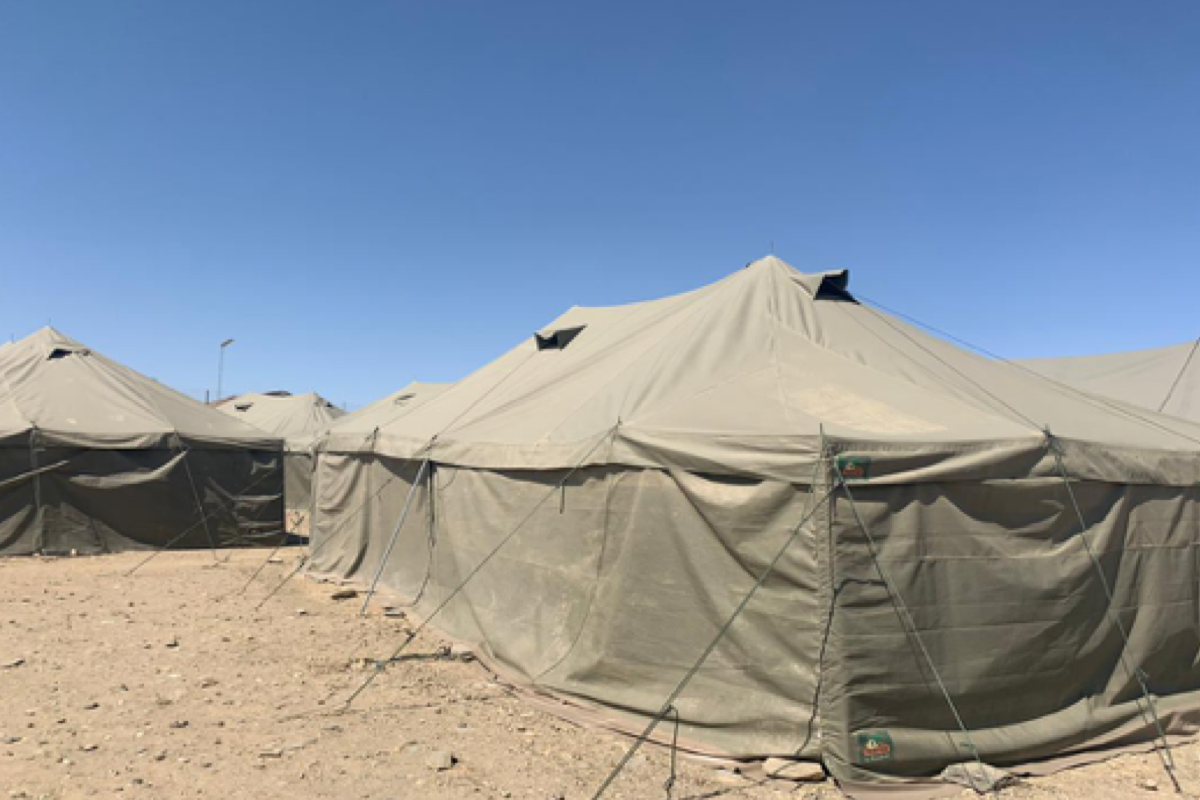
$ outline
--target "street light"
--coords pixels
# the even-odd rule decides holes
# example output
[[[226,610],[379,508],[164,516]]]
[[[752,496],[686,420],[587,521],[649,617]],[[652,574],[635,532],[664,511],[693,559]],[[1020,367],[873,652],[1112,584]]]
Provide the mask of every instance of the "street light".
[[[223,386],[223,369],[225,348],[234,343],[234,338],[229,338],[221,343],[219,353],[218,381],[216,402],[219,404],[223,396],[222,392]]]

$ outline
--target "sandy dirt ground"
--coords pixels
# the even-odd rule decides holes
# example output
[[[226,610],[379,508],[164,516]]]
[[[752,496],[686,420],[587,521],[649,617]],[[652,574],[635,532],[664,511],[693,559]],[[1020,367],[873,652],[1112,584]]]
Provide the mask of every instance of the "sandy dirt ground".
[[[628,745],[627,738],[582,727],[538,711],[494,680],[479,664],[457,660],[412,660],[390,666],[348,713],[336,713],[343,698],[369,673],[365,661],[393,651],[411,623],[376,610],[359,617],[360,599],[333,599],[337,588],[296,577],[260,610],[255,604],[296,565],[299,551],[290,550],[268,566],[245,594],[240,591],[267,554],[256,550],[221,554],[222,564],[205,552],[164,554],[127,576],[145,554],[59,559],[0,559],[0,798],[322,798],[388,800],[403,798],[589,798]],[[1095,800],[1173,795],[1156,755],[1132,755],[1016,785],[999,793],[1003,798],[1071,798]],[[684,759],[673,798],[840,798],[836,785],[754,781]],[[669,755],[660,748],[645,748],[609,794],[612,798],[663,798]],[[1200,794],[1200,744],[1174,750],[1186,796]],[[411,651],[434,655],[445,642],[423,633]]]

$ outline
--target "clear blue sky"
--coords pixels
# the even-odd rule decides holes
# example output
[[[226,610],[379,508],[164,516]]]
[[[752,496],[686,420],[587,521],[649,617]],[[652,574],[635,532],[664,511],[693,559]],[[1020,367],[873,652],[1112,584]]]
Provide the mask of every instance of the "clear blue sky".
[[[771,249],[800,269],[851,268],[853,289],[1008,356],[1074,354],[1172,343],[1200,336],[1200,4],[1191,0],[770,2],[399,2],[13,0],[0,4],[0,331],[22,337],[46,322],[194,396],[215,385],[217,343],[232,335],[225,388],[317,390],[358,407],[412,379],[452,380],[495,357],[572,304],[600,305],[652,298],[712,281]]]

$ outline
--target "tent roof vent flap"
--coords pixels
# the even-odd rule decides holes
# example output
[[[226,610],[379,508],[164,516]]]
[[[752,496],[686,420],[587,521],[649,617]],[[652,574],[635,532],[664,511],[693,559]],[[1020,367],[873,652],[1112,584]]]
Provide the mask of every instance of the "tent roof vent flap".
[[[545,333],[535,333],[535,342],[539,351],[550,350],[563,350],[583,331],[586,326],[576,326],[578,327],[565,328]]]
[[[47,356],[47,360],[57,360],[65,358],[71,355],[77,355],[86,356],[90,355],[90,351],[85,348],[68,347],[60,346],[55,346],[48,351]]]
[[[800,274],[795,279],[814,300],[828,300],[832,301],[858,303],[848,289],[849,281],[849,270],[837,270],[813,274]]]

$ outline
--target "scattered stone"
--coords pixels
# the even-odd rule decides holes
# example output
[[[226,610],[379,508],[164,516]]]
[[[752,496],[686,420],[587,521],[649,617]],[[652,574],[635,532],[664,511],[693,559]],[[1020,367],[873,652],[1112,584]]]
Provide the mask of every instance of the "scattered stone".
[[[279,564],[283,563],[283,558],[278,556],[271,556],[267,561],[267,563],[274,564]]]
[[[405,613],[402,609],[390,606],[384,606],[383,613],[385,617],[402,619],[406,617]]]
[[[170,728],[175,729],[179,729],[188,728],[189,722],[185,720],[175,720],[177,721],[172,721],[169,725]]]
[[[167,752],[164,750],[158,752],[154,754],[153,759],[160,762],[166,760],[167,756],[168,756]]]
[[[25,664],[25,660],[22,658],[12,658],[0,662],[0,669],[9,669],[21,666]]]
[[[308,612],[304,609],[302,608],[298,608],[295,612],[297,616],[307,616]]]
[[[86,704],[83,707],[84,710],[95,710],[100,707],[98,702],[93,701]]]
[[[94,752],[99,749],[99,745],[94,743],[88,743],[81,746],[80,750],[84,752]]]
[[[1147,791],[1157,791],[1160,789],[1157,781],[1153,779],[1145,779],[1139,782],[1139,787]]]
[[[275,759],[282,758],[284,751],[282,748],[274,748],[258,752],[259,758],[270,759]]]
[[[443,771],[451,769],[456,764],[457,760],[453,754],[447,751],[439,750],[434,750],[426,759],[426,765],[431,769],[437,771]]]
[[[177,636],[172,636],[172,638],[163,645],[168,648],[178,648],[180,644]]]
[[[460,660],[464,662],[471,662],[475,660],[475,656],[471,649],[462,644],[455,644],[450,647],[449,656],[453,659]]]
[[[208,677],[202,679],[199,684],[200,688],[210,688],[217,685],[218,681],[214,678]]]
[[[358,593],[355,589],[341,589],[334,592],[330,595],[330,599],[337,601],[338,600],[352,599],[358,596]]]
[[[821,764],[813,762],[779,758],[769,758],[764,762],[763,767],[767,777],[802,782],[819,782],[824,780],[826,776]]]

